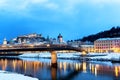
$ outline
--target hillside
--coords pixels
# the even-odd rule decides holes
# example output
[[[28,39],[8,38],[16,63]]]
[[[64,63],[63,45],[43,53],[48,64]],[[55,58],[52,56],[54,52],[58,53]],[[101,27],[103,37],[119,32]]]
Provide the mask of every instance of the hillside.
[[[111,38],[120,37],[120,27],[118,25],[117,27],[113,27],[109,30],[102,31],[96,34],[94,34],[84,37],[81,39],[77,39],[78,42],[78,40],[83,41],[89,41],[93,42],[98,39],[101,38]]]

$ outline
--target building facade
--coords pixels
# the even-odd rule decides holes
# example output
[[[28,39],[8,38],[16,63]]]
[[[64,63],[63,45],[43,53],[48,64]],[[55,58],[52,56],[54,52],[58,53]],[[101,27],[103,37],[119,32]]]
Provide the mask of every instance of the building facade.
[[[13,43],[17,42],[15,43],[23,44],[36,43],[42,42],[45,41],[45,38],[41,36],[43,35],[39,34],[33,33],[34,34],[30,34],[19,36],[11,41],[15,42]]]
[[[106,52],[117,52],[115,53],[120,52],[120,38],[101,38],[103,39],[99,39],[95,41],[94,42],[94,46],[95,52],[103,53]]]
[[[57,37],[58,38],[49,38],[49,36],[46,37],[48,38],[43,37],[41,34],[31,33],[33,34],[28,34],[16,37],[17,38],[13,38],[10,42],[9,40],[10,43],[8,43],[13,45],[16,44],[36,44],[34,45],[39,44],[65,44],[67,43],[63,41],[63,37],[60,33]],[[5,41],[5,40],[4,39],[4,41]]]
[[[90,44],[92,45],[81,45],[81,49],[87,52],[92,52],[93,54],[94,50],[94,45]]]

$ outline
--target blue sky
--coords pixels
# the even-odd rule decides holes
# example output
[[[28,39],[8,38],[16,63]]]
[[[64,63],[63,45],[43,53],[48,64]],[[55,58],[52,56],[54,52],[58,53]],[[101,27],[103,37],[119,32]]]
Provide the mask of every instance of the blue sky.
[[[1,41],[5,36],[8,39],[13,38],[19,35],[30,33],[42,33],[45,37],[48,35],[52,36],[50,37],[55,37],[60,33],[63,35],[65,40],[81,38],[84,36],[88,36],[86,35],[97,33],[97,32],[109,29],[114,26],[119,26],[120,24],[120,0],[0,0],[0,37]]]

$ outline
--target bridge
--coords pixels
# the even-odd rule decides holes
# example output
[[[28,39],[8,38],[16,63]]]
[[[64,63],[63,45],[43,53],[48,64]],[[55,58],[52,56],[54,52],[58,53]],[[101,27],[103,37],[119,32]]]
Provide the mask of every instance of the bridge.
[[[56,66],[57,64],[57,52],[55,51],[60,51],[64,50],[69,51],[67,50],[72,51],[82,52],[83,50],[80,48],[73,47],[63,44],[43,44],[39,45],[25,44],[20,44],[18,45],[1,45],[0,48],[0,52],[13,52],[17,51],[15,52],[24,51],[49,51],[51,54],[51,62],[53,66]]]
[[[47,44],[39,45],[25,44],[20,45],[22,44],[18,45],[1,45],[0,48],[0,52],[7,52],[20,51],[57,51],[66,50],[70,50],[80,52],[82,51],[81,48],[72,47],[67,45],[61,44]]]

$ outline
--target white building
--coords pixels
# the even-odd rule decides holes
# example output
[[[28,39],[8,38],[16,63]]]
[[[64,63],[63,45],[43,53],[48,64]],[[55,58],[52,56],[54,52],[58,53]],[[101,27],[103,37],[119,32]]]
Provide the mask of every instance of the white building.
[[[19,36],[16,38],[16,42],[21,44],[24,43],[26,44],[31,43],[38,43],[46,41],[45,40],[44,36],[43,38],[41,34],[32,33],[34,34],[22,35],[24,36]]]

